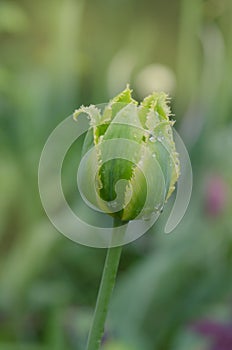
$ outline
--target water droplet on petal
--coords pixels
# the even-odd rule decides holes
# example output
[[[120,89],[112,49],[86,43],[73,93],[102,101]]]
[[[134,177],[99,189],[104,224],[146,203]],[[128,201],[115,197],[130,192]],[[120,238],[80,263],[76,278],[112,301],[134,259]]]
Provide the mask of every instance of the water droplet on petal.
[[[155,206],[154,210],[156,211],[154,212],[161,213],[162,213],[164,207],[163,204],[158,204],[160,205]]]
[[[160,142],[164,141],[165,138],[164,137],[161,133],[157,138],[158,141]]]
[[[117,201],[113,201],[115,202],[111,202],[111,207],[116,208],[117,206]]]

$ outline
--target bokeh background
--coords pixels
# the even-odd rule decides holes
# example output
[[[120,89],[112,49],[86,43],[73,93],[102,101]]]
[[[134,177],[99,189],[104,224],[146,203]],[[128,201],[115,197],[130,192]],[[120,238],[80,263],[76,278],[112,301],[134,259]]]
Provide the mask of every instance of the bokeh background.
[[[139,100],[154,90],[165,90],[172,98],[172,109],[176,116],[176,127],[186,144],[192,161],[194,183],[192,199],[184,219],[171,235],[164,235],[163,230],[170,207],[166,208],[155,227],[137,241],[124,247],[116,287],[113,295],[102,350],[227,350],[232,349],[232,108],[232,0],[226,0],[116,0],[52,0],[48,1],[12,0],[0,0],[0,241],[0,350],[46,350],[83,349],[95,302],[106,250],[85,247],[74,243],[57,232],[44,213],[38,193],[37,176],[39,157],[46,139],[55,126],[82,104],[106,102],[129,83],[134,90],[134,96]],[[68,156],[63,178],[67,198],[73,201],[73,188],[75,181],[76,159],[80,158],[80,144],[76,144]],[[85,217],[91,216],[80,205],[79,209]]]

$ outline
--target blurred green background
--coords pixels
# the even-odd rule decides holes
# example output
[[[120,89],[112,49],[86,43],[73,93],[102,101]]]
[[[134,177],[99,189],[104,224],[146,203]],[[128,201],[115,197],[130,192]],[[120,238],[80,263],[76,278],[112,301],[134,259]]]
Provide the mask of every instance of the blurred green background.
[[[153,90],[165,90],[172,98],[172,108],[177,120],[176,127],[186,144],[191,158],[194,177],[193,195],[187,213],[181,223],[170,236],[163,234],[164,227],[171,205],[166,208],[155,227],[140,239],[124,247],[116,286],[113,296],[102,349],[107,350],[201,350],[205,349],[232,350],[232,156],[232,0],[226,0],[117,0],[52,0],[48,1],[12,0],[0,1],[0,239],[0,350],[43,350],[84,349],[87,334],[96,298],[106,250],[83,247],[74,243],[58,233],[47,218],[40,202],[37,183],[38,162],[44,143],[55,126],[82,104],[106,102],[130,83],[136,98],[141,99]],[[63,181],[67,197],[71,201],[75,177],[74,163],[80,156],[80,144],[76,144],[68,159]],[[82,209],[84,215],[91,215]]]

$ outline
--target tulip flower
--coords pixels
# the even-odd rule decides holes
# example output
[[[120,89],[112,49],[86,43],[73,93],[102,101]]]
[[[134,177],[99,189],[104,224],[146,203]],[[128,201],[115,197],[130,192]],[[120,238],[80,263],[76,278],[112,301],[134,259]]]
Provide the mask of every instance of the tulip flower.
[[[96,159],[93,163],[92,157],[85,163],[84,178],[87,190],[91,182],[91,177],[94,170],[92,164],[97,162],[98,169],[95,181],[95,186],[98,196],[97,206],[104,211],[119,219],[123,222],[132,220],[136,218],[143,218],[149,219],[153,213],[159,211],[163,206],[163,202],[167,200],[175,189],[175,184],[179,175],[179,161],[173,138],[172,129],[173,121],[169,119],[170,112],[167,95],[163,93],[154,93],[144,99],[140,105],[131,96],[131,91],[128,86],[124,91],[110,101],[102,111],[94,105],[86,107],[82,106],[74,112],[74,120],[82,113],[89,115],[90,128],[86,136],[83,147],[83,156],[93,147],[97,148],[95,155]],[[122,190],[121,206],[119,211],[110,211],[107,202],[118,206],[114,201],[116,197],[116,184],[122,179],[127,180]],[[115,146],[122,149],[122,157],[104,162],[103,154],[108,157],[114,153]],[[158,162],[157,169],[154,173],[154,167],[151,166],[154,161]],[[118,140],[114,142],[107,142],[107,147],[103,147],[105,141]],[[147,186],[147,178],[151,179],[149,190]],[[150,200],[146,201],[149,192]],[[129,140],[126,144],[121,140]]]

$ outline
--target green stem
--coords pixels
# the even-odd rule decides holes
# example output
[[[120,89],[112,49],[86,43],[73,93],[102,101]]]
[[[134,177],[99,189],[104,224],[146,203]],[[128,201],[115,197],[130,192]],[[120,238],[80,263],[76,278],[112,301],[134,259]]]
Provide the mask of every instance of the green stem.
[[[97,299],[95,310],[91,327],[88,338],[87,346],[86,350],[97,350],[100,348],[102,337],[104,333],[104,327],[109,305],[110,299],[115,283],[116,276],[120,259],[122,248],[122,246],[117,246],[119,247],[108,248],[103,272],[100,286]],[[116,227],[118,223],[115,219],[114,223],[114,227]]]

